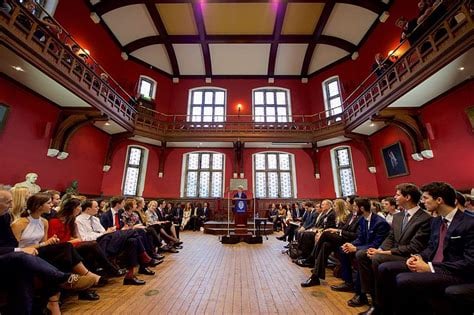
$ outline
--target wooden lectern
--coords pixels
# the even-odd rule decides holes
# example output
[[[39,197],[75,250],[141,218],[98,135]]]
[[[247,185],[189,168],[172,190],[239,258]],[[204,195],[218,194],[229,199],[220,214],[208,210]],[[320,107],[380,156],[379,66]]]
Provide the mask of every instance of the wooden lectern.
[[[247,210],[247,199],[236,199],[238,200],[234,200],[234,212],[235,230],[235,234],[238,235],[247,235],[248,233],[247,221],[248,217]]]

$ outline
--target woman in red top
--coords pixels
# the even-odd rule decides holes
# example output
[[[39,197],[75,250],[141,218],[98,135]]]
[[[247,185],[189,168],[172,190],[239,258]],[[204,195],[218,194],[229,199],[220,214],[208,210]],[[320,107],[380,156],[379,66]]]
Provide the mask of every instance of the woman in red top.
[[[75,222],[76,217],[82,212],[81,201],[75,197],[67,200],[62,204],[60,209],[55,218],[50,219],[49,224],[48,235],[55,235],[59,238],[60,242],[70,242],[84,259],[84,263],[89,270],[96,270],[101,267],[108,275],[115,276],[119,276],[124,273],[108,259],[105,254],[96,241],[81,241]],[[100,284],[104,285],[106,281],[102,276]]]

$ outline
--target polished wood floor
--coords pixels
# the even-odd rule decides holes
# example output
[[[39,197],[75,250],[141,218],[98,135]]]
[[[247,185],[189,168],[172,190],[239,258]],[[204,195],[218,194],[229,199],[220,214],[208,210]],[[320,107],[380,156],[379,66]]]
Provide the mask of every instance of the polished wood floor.
[[[99,301],[80,301],[73,297],[68,297],[62,307],[63,314],[356,314],[367,308],[349,308],[345,302],[352,297],[352,293],[341,293],[330,290],[329,285],[339,283],[340,279],[332,278],[332,272],[328,271],[329,276],[321,286],[309,288],[301,288],[300,283],[310,275],[310,269],[299,267],[291,262],[288,256],[281,252],[285,243],[275,239],[275,234],[261,244],[252,244],[241,243],[234,245],[224,245],[220,243],[217,236],[205,234],[201,232],[183,232],[181,238],[184,242],[184,247],[178,254],[168,254],[164,262],[155,268],[156,276],[140,276],[148,282],[143,286],[123,286],[120,278],[112,278],[110,284],[97,290],[101,297]]]

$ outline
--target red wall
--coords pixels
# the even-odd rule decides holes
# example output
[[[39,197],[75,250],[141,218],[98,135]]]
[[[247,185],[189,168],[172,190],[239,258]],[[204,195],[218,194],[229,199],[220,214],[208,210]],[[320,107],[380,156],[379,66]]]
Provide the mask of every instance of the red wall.
[[[43,98],[33,94],[24,88],[0,76],[0,102],[10,106],[10,112],[4,128],[0,133],[0,145],[2,152],[0,159],[2,167],[0,174],[0,183],[7,184],[13,184],[24,181],[25,174],[29,172],[35,172],[39,174],[38,184],[44,189],[56,189],[63,191],[74,179],[78,180],[80,192],[87,194],[100,194],[100,188],[102,180],[102,167],[109,136],[95,128],[91,126],[81,128],[71,139],[69,146],[69,157],[64,160],[60,160],[46,156],[50,141],[51,133],[45,135],[46,126],[49,122],[52,128],[59,114],[59,109]]]
[[[412,149],[407,136],[400,129],[393,127],[387,127],[370,138],[377,169],[376,175],[379,195],[393,195],[395,185],[405,182],[411,182],[420,185],[433,181],[445,181],[451,183],[456,189],[471,189],[474,185],[474,168],[472,164],[473,160],[471,151],[474,146],[474,134],[467,118],[465,109],[474,104],[474,96],[472,92],[474,88],[474,81],[471,80],[441,98],[422,108],[422,122],[431,124],[435,139],[429,141],[434,155],[434,159],[425,159],[418,162],[411,159]],[[401,141],[410,175],[388,179],[385,170],[380,151],[383,147],[393,144],[397,141]]]

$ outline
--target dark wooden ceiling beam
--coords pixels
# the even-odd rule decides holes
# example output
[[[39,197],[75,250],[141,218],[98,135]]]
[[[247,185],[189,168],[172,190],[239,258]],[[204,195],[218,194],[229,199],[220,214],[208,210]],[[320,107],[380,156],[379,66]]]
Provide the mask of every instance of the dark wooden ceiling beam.
[[[269,77],[273,77],[274,75],[276,61],[276,57],[279,44],[279,40],[281,33],[286,12],[287,6],[287,2],[279,2],[278,5],[276,15],[274,28],[273,33],[273,39],[270,50],[268,66],[268,73]]]
[[[301,74],[303,77],[307,77],[308,75],[309,68],[314,51],[317,44],[320,38],[330,16],[336,3],[336,0],[328,0],[325,5],[322,12],[312,36],[313,38],[309,44],[304,58],[303,63]]]
[[[201,47],[203,55],[205,70],[206,77],[212,76],[212,70],[211,59],[210,55],[209,44],[206,40],[206,33],[202,11],[202,8],[200,3],[197,2],[192,4],[193,12],[195,20],[199,35],[199,40],[201,44]]]
[[[145,4],[155,26],[164,42],[164,45],[166,49],[169,59],[172,68],[173,76],[179,76],[179,69],[175,52],[172,46],[172,43],[168,40],[168,36],[167,32],[160,15],[154,1],[152,0],[146,0]]]

